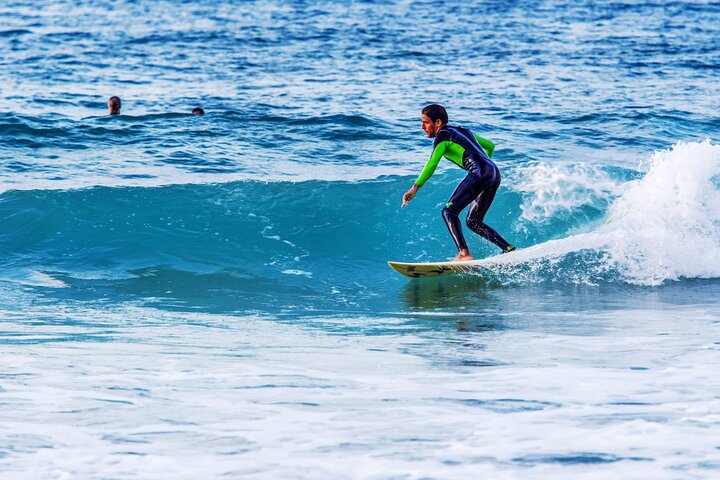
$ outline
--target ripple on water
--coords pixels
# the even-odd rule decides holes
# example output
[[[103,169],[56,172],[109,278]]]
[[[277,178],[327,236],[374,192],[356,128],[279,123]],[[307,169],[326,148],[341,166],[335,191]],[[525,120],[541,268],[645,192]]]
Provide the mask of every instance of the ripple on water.
[[[478,407],[501,413],[511,413],[543,410],[549,408],[559,408],[563,406],[558,403],[542,401],[506,398],[494,399],[476,399],[472,398],[468,399],[437,398],[436,401],[451,402],[473,407]]]
[[[641,457],[623,457],[605,453],[587,452],[582,453],[554,454],[545,454],[531,455],[513,458],[513,462],[530,465],[545,464],[578,465],[607,464],[623,461],[653,461],[653,458]]]

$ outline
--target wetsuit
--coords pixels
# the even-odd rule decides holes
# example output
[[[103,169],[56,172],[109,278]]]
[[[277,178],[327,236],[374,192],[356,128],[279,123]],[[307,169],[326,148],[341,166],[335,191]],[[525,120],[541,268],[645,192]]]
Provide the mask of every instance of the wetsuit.
[[[469,228],[505,251],[515,249],[493,229],[482,221],[494,198],[501,181],[500,171],[490,158],[494,150],[494,144],[490,141],[474,134],[468,129],[445,124],[439,129],[435,137],[432,154],[415,184],[420,187],[432,176],[440,160],[444,156],[468,172],[467,176],[456,188],[442,211],[443,218],[458,250],[467,249],[467,244],[463,235],[459,218],[459,213],[472,202],[473,204],[467,215],[466,223]]]

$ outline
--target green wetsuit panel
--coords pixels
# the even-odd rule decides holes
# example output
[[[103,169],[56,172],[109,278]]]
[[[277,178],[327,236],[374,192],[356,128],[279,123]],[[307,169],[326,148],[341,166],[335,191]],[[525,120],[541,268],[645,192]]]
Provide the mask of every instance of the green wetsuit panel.
[[[488,157],[492,157],[495,148],[495,144],[491,141],[473,133],[474,137],[482,148],[487,153]]]

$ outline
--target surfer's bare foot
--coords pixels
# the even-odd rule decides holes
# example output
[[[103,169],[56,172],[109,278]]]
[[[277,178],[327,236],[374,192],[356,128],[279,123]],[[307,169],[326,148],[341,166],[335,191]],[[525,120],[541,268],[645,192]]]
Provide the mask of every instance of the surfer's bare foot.
[[[468,249],[462,249],[458,254],[453,260],[454,262],[461,261],[468,261],[473,260],[473,258]]]

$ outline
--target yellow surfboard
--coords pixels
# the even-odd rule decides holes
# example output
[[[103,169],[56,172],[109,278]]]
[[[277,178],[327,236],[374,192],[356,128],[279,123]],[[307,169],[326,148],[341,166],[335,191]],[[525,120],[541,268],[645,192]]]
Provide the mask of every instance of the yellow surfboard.
[[[451,262],[453,261],[438,262],[410,263],[388,261],[389,266],[397,272],[410,278],[419,278],[466,273],[476,271],[483,269],[482,260],[473,260],[469,261]]]

